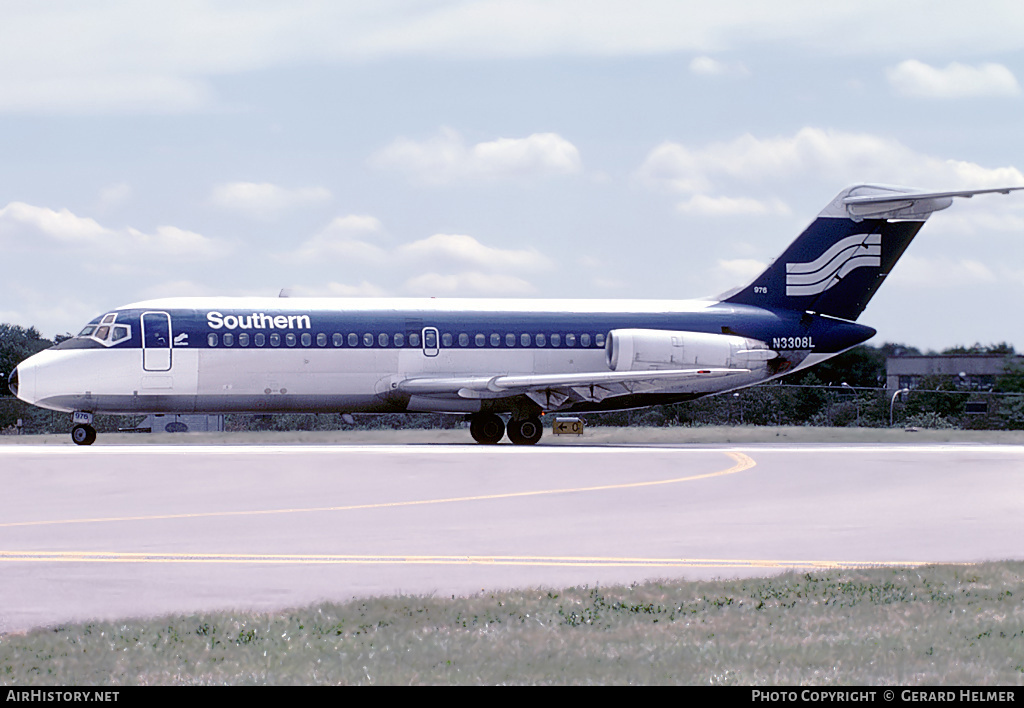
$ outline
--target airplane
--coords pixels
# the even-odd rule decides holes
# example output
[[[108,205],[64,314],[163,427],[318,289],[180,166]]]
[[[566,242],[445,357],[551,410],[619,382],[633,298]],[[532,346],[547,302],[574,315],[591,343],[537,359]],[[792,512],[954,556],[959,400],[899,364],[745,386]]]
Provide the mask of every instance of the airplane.
[[[988,193],[1006,194],[1024,187],[932,192],[863,183],[843,189],[781,255],[749,284],[716,299],[667,301],[639,300],[382,299],[203,297],[157,299],[125,305],[94,318],[79,334],[21,362],[9,375],[9,387],[21,401],[73,415],[72,441],[85,446],[95,442],[94,414],[209,413],[343,413],[433,412],[469,415],[471,437],[480,444],[496,444],[506,435],[516,445],[535,444],[543,437],[542,413],[609,411],[678,402],[740,389],[804,369],[867,341],[876,331],[855,321],[929,216],[960,199]]]

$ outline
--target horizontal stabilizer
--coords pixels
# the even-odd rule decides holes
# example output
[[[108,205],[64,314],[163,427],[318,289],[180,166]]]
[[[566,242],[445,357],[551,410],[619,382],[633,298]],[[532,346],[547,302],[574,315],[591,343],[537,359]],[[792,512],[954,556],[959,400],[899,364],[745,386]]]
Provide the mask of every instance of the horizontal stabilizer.
[[[904,188],[864,185],[856,189],[842,199],[847,215],[855,221],[859,221],[868,218],[901,219],[923,219],[932,213],[950,207],[954,198],[970,198],[978,194],[986,194],[995,193],[1004,194],[1023,189],[1024,187],[1006,187],[971,190],[928,192],[911,191]],[[872,190],[867,194],[857,193],[865,190]]]

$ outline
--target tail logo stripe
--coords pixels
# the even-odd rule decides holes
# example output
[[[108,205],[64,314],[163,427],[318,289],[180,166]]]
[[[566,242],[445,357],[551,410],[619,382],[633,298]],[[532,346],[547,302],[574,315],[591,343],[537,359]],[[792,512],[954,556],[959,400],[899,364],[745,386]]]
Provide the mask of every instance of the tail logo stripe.
[[[818,271],[822,269],[837,256],[847,249],[863,245],[868,246],[881,245],[881,234],[876,233],[866,235],[858,234],[841,239],[815,260],[809,263],[788,263],[786,267],[787,273],[809,273]]]
[[[858,234],[841,239],[815,260],[808,263],[786,263],[786,296],[796,297],[815,295],[822,293],[834,286],[850,273],[861,267],[881,267],[881,234]]]
[[[807,285],[817,283],[830,277],[838,271],[846,264],[867,257],[874,257],[879,261],[881,257],[881,246],[870,246],[866,248],[854,248],[836,257],[825,267],[817,271],[807,274],[787,274],[787,285]],[[867,262],[862,265],[871,265]]]

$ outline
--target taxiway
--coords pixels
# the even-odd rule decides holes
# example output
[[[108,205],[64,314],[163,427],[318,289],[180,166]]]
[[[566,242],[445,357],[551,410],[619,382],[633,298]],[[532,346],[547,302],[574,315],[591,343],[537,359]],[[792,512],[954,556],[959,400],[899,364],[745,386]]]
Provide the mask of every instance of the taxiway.
[[[626,583],[664,577],[696,578],[765,575],[790,569],[891,564],[957,563],[1024,558],[1019,539],[1024,506],[1024,447],[992,445],[822,445],[533,447],[455,445],[101,446],[93,447],[0,445],[0,633],[75,621],[227,609],[269,610],[380,594],[464,594],[515,587]]]

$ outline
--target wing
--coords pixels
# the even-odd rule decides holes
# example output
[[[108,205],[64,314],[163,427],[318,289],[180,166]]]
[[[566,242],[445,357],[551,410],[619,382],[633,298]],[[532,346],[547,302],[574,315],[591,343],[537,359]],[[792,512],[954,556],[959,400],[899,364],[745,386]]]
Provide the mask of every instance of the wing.
[[[398,391],[415,395],[456,396],[467,399],[502,398],[525,394],[546,409],[556,408],[568,401],[601,401],[608,397],[670,388],[673,384],[700,378],[716,378],[729,375],[750,373],[750,369],[728,368],[705,368],[619,372],[595,372],[552,374],[512,374],[487,377],[426,377],[406,379],[398,383]]]

